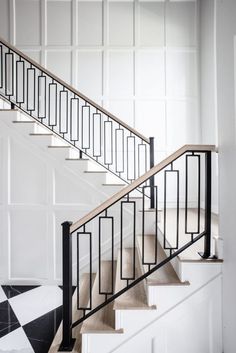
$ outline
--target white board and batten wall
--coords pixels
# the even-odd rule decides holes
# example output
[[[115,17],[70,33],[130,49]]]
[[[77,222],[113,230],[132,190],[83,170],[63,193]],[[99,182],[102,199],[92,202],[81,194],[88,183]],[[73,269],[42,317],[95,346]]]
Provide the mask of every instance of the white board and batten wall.
[[[200,143],[198,64],[198,1],[189,0],[183,1],[168,0],[164,1],[117,1],[45,0],[0,0],[0,34],[28,55],[103,106],[148,137],[152,136],[156,137],[156,161],[160,160],[168,153],[187,143]]]
[[[156,137],[156,162],[185,143],[201,143],[200,131],[198,81],[198,1],[107,1],[53,0],[0,0],[0,35],[38,62],[106,108],[145,135]],[[50,283],[60,282],[61,273],[60,242],[57,237],[61,221],[67,219],[76,220],[91,207],[85,202],[81,206],[81,196],[76,183],[67,182],[73,177],[67,175],[62,177],[50,163],[45,154],[39,155],[27,145],[23,147],[21,137],[13,135],[1,125],[1,154],[3,170],[1,184],[2,195],[1,216],[4,221],[1,225],[1,234],[4,240],[1,258],[7,268],[7,280],[12,281]],[[24,190],[27,186],[32,190],[30,198]],[[67,184],[77,192],[62,189]],[[31,226],[23,231],[29,218]],[[3,272],[6,273],[6,267],[2,266]],[[22,263],[22,256],[26,260]]]

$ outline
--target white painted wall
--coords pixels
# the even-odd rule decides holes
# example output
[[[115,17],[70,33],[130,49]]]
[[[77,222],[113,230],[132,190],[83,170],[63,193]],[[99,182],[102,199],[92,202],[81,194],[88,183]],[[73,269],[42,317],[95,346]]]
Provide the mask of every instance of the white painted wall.
[[[221,236],[224,238],[224,258],[225,260],[223,268],[223,312],[224,334],[224,353],[234,353],[236,341],[235,335],[236,325],[236,314],[235,297],[233,294],[236,290],[236,278],[235,274],[236,262],[235,252],[236,246],[236,219],[235,215],[236,205],[236,189],[235,185],[236,175],[236,133],[235,129],[236,123],[235,98],[236,81],[235,78],[235,65],[236,61],[235,48],[236,23],[235,19],[236,9],[236,3],[234,0],[222,1],[217,1],[216,17],[217,23],[216,33],[217,43],[217,99],[218,121],[219,155],[219,169],[220,231]]]
[[[60,0],[0,0],[0,34],[27,54],[90,97],[107,108],[146,136],[156,136],[156,160],[162,159],[169,152],[186,143],[200,143],[200,127],[198,111],[199,100],[198,89],[198,16],[197,1],[142,1],[134,0],[122,1],[104,0],[100,1]]]
[[[220,235],[224,241],[223,289],[223,321],[224,343],[224,353],[231,353],[235,352],[236,339],[235,340],[236,320],[236,310],[235,301],[236,279],[235,275],[236,261],[235,255],[236,243],[236,220],[235,216],[236,202],[236,190],[235,186],[236,174],[236,120],[235,101],[236,83],[235,74],[236,60],[235,47],[236,25],[235,19],[236,9],[236,2],[233,0],[201,0],[201,6],[202,20],[201,24],[202,32],[202,68],[201,72],[202,88],[201,102],[202,122],[202,132],[203,140],[218,141],[219,145],[219,201]]]
[[[96,184],[94,180],[94,174],[83,176],[83,167],[79,168],[70,168],[64,158],[65,150],[57,151],[57,156],[47,148],[48,143],[39,145],[28,134],[29,130],[33,132],[32,124],[25,126],[11,123],[11,119],[16,120],[17,113],[0,111],[0,240],[0,283],[43,284],[61,283],[61,275],[62,267],[61,258],[62,252],[61,223],[67,220],[74,222],[97,206],[108,197],[102,189],[102,183],[106,180],[104,174],[96,176]],[[81,259],[82,263],[88,257]],[[73,236],[74,242],[77,236]],[[82,251],[82,257],[86,256]],[[104,177],[102,181],[100,176]]]
[[[217,112],[217,100],[216,96],[217,90],[216,67],[216,44],[215,39],[216,33],[215,2],[211,0],[200,1],[200,23],[199,27],[200,37],[200,103],[201,138],[202,143],[218,145],[218,135]],[[212,172],[212,208],[213,212],[218,213],[218,154],[212,154],[212,163],[213,167]],[[203,189],[201,193],[205,193]]]

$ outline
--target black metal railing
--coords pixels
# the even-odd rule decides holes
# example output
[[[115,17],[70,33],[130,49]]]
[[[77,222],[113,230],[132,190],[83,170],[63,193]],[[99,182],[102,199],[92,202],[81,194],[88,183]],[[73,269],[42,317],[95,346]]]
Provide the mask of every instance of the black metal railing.
[[[150,167],[150,159],[153,152],[150,151],[150,140],[91,100],[41,66],[4,40],[0,38],[0,96],[9,101],[11,105],[16,107],[33,118],[38,122],[52,131],[71,145],[107,169],[127,183],[130,183],[146,172]]]
[[[211,154],[214,150],[214,146],[189,145],[183,147],[154,167],[130,185],[112,197],[82,219],[72,225],[68,222],[62,223],[63,231],[63,338],[60,350],[70,350],[73,345],[72,336],[72,329],[83,322],[102,308],[134,286],[197,242],[204,258],[209,258],[211,251]],[[80,294],[81,276],[83,272],[89,273],[90,277],[88,295],[88,305],[81,307],[79,298]],[[80,318],[72,323],[72,297],[71,292],[72,280],[77,287],[77,310],[81,313]],[[101,269],[102,262],[109,260],[110,272],[109,279],[111,283],[105,283]],[[119,255],[120,267],[115,274],[123,284],[121,289],[115,290],[113,273]],[[73,262],[77,266],[72,278],[72,262],[71,258],[73,237],[77,237],[77,250]],[[125,249],[129,249],[129,262],[131,262],[129,273],[126,272],[123,259]],[[103,300],[96,306],[92,301],[92,291],[96,289]],[[146,243],[152,236],[152,256],[147,254]],[[142,198],[138,199],[132,196],[137,187],[143,190]],[[139,262],[144,267],[141,275],[137,272],[137,251],[140,255]],[[158,256],[158,246],[163,248],[166,254],[166,258],[160,260]],[[92,273],[98,273],[98,286],[93,289]],[[88,265],[85,269],[81,262],[84,253],[88,255]],[[151,211],[148,196],[153,194],[153,202]],[[158,224],[160,209],[163,213],[162,221]],[[136,245],[139,238],[139,247]]]

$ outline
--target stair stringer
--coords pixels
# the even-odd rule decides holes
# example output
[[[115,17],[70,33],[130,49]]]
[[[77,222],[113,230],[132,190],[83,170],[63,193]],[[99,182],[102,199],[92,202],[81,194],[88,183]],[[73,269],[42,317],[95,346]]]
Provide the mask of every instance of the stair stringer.
[[[198,339],[203,342],[202,350],[196,350],[196,353],[222,353],[221,346],[221,322],[220,318],[221,314],[221,264],[217,263],[184,263],[184,273],[189,275],[190,286],[148,286],[149,297],[150,303],[157,305],[157,310],[121,310],[116,313],[116,329],[120,325],[124,330],[124,334],[120,335],[109,334],[90,334],[82,335],[82,353],[112,353],[110,352],[125,353],[129,352],[146,353],[195,353],[195,351],[185,350],[164,350],[166,345],[162,342],[162,350],[160,350],[155,335],[160,332],[165,332],[167,336],[167,326],[169,322],[181,321],[181,317],[185,317],[189,314],[189,321],[194,320],[194,314],[192,308],[197,312],[203,311],[205,320],[205,314],[204,309],[210,305],[207,319],[212,330],[212,337],[207,333],[202,332]],[[187,339],[186,346],[195,338],[195,332],[191,326],[192,332],[185,337],[182,331],[178,344],[182,344],[182,340]],[[197,319],[197,326],[201,329],[201,314]],[[172,341],[172,346],[176,348],[170,336],[166,337]],[[163,338],[161,333],[159,339]],[[179,328],[178,322],[176,322],[177,327]],[[87,343],[83,346],[84,340]],[[208,347],[213,347],[210,351]],[[188,325],[184,328],[187,329]]]

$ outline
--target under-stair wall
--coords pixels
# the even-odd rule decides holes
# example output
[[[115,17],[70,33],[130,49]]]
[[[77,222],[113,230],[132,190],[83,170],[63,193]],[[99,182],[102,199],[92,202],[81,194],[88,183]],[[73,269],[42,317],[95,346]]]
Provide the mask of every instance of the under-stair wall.
[[[46,129],[40,128],[38,124],[32,122],[23,123],[22,120],[27,121],[27,117],[16,111],[0,111],[0,163],[1,169],[0,178],[0,235],[1,239],[0,260],[0,281],[12,283],[38,283],[42,284],[49,283],[61,283],[61,224],[65,218],[75,221],[90,211],[111,195],[123,187],[122,183],[118,185],[110,185],[110,180],[114,179],[88,159],[78,160],[78,153],[69,148],[60,140],[53,137]],[[9,108],[5,103],[1,102],[1,109]],[[87,261],[86,255],[84,261],[85,265]]]

